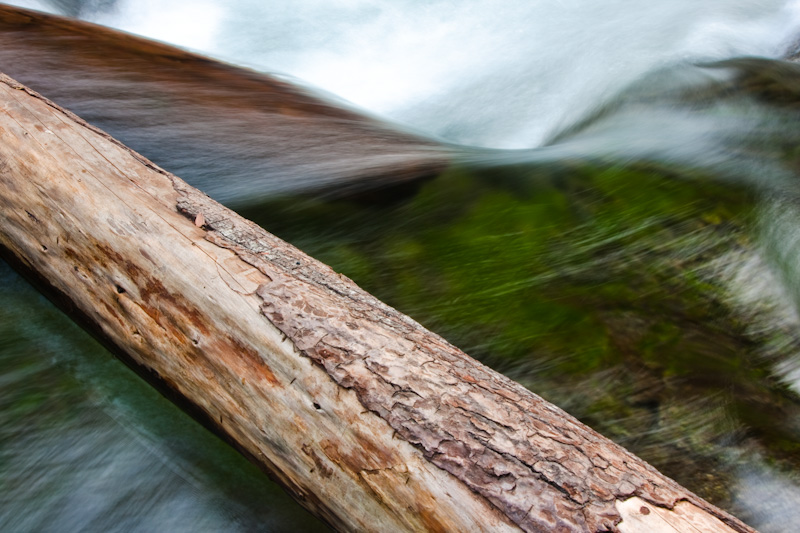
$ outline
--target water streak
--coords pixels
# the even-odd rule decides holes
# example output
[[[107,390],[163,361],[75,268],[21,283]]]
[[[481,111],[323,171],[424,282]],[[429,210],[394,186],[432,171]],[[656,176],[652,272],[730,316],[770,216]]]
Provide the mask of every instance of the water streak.
[[[354,0],[335,3],[311,0],[266,4],[257,0],[173,2],[119,0],[109,3],[70,1],[85,7],[71,10],[89,20],[194,49],[264,71],[286,73],[385,116],[460,143],[503,148],[531,148],[614,97],[618,91],[649,72],[677,63],[720,60],[745,55],[777,57],[792,43],[800,23],[800,2],[783,0],[710,0],[700,4],[691,0],[661,0],[644,3],[634,0],[617,0],[599,3],[588,0],[468,0],[404,1]],[[15,1],[21,5],[58,9],[65,1]]]

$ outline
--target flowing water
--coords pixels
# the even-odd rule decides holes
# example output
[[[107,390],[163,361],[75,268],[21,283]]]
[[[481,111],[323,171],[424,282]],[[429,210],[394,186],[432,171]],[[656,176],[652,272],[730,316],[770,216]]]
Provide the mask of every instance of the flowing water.
[[[471,354],[557,404],[693,490],[763,531],[791,531],[800,521],[800,215],[796,180],[800,169],[800,65],[781,59],[796,52],[800,28],[800,2],[772,0],[669,0],[401,1],[348,0],[326,2],[51,0],[14,3],[77,17],[145,35],[313,87],[345,109],[357,108],[442,143],[454,161],[434,178],[409,188],[331,195],[335,182],[295,160],[264,161],[267,139],[236,116],[212,120],[214,104],[207,100],[180,117],[169,115],[171,95],[160,85],[128,75],[122,62],[115,79],[89,86],[53,64],[44,75],[32,73],[29,63],[0,65],[19,78],[337,270]],[[153,392],[4,267],[1,272],[0,370],[0,529],[14,531],[314,530],[321,528],[238,456]],[[376,163],[362,156],[385,149],[377,140],[327,154],[329,168],[358,175]],[[404,158],[439,153],[423,144],[407,148]],[[204,95],[210,89],[198,81],[193,92]]]

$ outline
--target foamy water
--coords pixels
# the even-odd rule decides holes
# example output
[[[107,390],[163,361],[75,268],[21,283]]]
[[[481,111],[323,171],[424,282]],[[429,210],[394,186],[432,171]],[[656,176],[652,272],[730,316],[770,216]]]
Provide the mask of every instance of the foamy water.
[[[85,19],[203,52],[242,65],[290,75],[384,116],[460,143],[503,148],[535,147],[561,128],[577,120],[647,72],[680,62],[709,61],[744,55],[779,56],[789,47],[800,24],[800,2],[781,0],[655,0],[647,3],[636,0],[537,0],[528,2],[497,0],[428,1],[410,0],[387,2],[372,0],[265,2],[242,0],[75,2],[34,0],[11,3],[51,11],[67,5]]]

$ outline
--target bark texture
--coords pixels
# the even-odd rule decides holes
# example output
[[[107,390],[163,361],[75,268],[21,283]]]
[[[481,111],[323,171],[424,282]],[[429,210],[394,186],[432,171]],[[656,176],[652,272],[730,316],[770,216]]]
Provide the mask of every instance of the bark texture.
[[[63,109],[4,75],[0,84],[0,243],[21,265],[49,281],[52,289],[68,298],[121,352],[153,372],[200,410],[309,509],[340,530],[402,531],[752,531],[749,527],[691,493],[640,460],[518,384],[480,364],[417,323],[362,291],[351,281],[236,214]]]

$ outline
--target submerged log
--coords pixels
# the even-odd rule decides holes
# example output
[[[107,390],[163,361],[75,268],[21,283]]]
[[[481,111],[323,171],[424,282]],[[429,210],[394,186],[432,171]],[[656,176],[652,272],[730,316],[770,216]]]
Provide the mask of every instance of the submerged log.
[[[119,353],[152,373],[193,406],[305,506],[339,530],[404,531],[753,531],[740,521],[694,495],[641,460],[516,383],[478,363],[436,335],[358,288],[353,282],[219,204],[69,112],[4,75],[0,79],[0,244],[11,261],[47,284],[49,292],[66,301]]]

